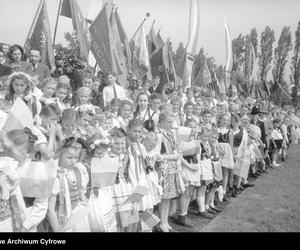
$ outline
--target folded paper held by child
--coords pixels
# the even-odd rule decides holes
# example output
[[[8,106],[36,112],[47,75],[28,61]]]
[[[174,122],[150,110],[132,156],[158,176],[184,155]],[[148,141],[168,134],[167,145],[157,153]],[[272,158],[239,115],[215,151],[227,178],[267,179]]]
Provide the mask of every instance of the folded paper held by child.
[[[154,214],[148,211],[144,211],[144,212],[140,214],[140,217],[141,219],[150,229],[156,226],[160,221],[160,219]]]
[[[57,165],[55,160],[49,160],[51,161],[43,162],[27,161],[23,166],[19,168],[19,177],[21,190],[24,197],[28,197],[41,198],[46,197],[50,195],[52,191],[57,172]]]
[[[137,202],[141,201],[142,197],[148,193],[148,188],[144,186],[137,186],[134,191],[128,198],[124,203],[133,202]]]
[[[193,141],[189,142],[182,142],[182,152],[183,156],[187,156],[196,154],[200,154],[200,149],[201,149],[199,141]]]
[[[106,157],[104,158],[93,158],[91,162],[91,179],[92,187],[100,187],[100,188],[104,187],[113,186],[115,182],[117,175],[119,166],[119,162],[117,158],[114,158]]]
[[[189,139],[192,132],[192,129],[187,127],[179,126],[177,130],[178,135],[178,139],[181,141],[183,141],[187,142]]]

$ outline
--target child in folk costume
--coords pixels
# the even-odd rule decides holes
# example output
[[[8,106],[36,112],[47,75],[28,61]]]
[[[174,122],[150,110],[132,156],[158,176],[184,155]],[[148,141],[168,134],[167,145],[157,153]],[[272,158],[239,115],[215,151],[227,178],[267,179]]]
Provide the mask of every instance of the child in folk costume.
[[[280,119],[276,118],[273,121],[273,129],[271,135],[274,141],[275,142],[271,144],[272,158],[272,165],[273,167],[277,167],[281,166],[281,165],[277,163],[279,153],[282,147],[283,139],[283,137],[280,128],[280,123],[281,123]]]
[[[8,132],[6,135],[1,135],[1,143],[4,149],[4,151],[0,159],[0,184],[1,188],[0,197],[0,232],[35,232],[39,223],[45,218],[48,205],[48,198],[35,198],[33,202],[32,206],[26,207],[19,184],[19,169],[29,162],[28,154],[33,147],[34,141],[36,138],[30,133],[25,130],[16,129]]]
[[[221,209],[214,205],[215,195],[218,189],[222,188],[223,177],[222,172],[222,167],[220,163],[220,156],[224,153],[220,150],[218,142],[218,135],[219,137],[218,130],[214,128],[208,132],[210,136],[208,140],[211,152],[210,155],[211,160],[212,164],[213,174],[213,182],[208,185],[208,191],[206,196],[205,197],[205,210],[210,213],[213,214],[223,211]],[[222,200],[222,196],[223,195],[219,195],[219,200]],[[220,190],[219,193],[220,194]]]
[[[232,121],[233,148],[234,162],[235,162],[233,172],[235,177],[236,183],[234,186],[234,195],[236,196],[240,191],[244,190],[241,184],[242,179],[247,179],[250,166],[250,154],[251,154],[248,143],[248,135],[247,130],[250,124],[250,118],[246,116],[240,118],[237,116],[233,116]]]
[[[90,108],[89,106],[80,106],[77,111],[78,113],[78,123],[76,133],[78,133],[80,137],[86,140],[89,140],[87,139],[95,134],[96,134],[96,128],[92,126],[92,122],[94,118],[95,114],[95,110]]]
[[[90,177],[90,181],[87,187],[87,195],[91,199],[97,200],[97,202],[92,203],[90,199],[88,202],[88,212],[91,229],[92,232],[117,232],[117,225],[115,215],[113,208],[113,186],[97,187],[93,186],[91,174],[92,167],[91,162],[93,158],[104,159],[110,158],[109,152],[111,151],[111,141],[107,138],[103,138],[99,133],[90,138],[89,143],[89,152],[91,157],[91,161],[89,161],[89,168],[87,168]],[[95,222],[93,217],[90,218],[90,213],[95,213],[95,209],[91,206],[97,206],[96,211],[100,213],[102,218],[105,225],[103,228],[99,228],[98,222]],[[92,226],[94,222],[97,226]],[[90,208],[93,211],[89,211]]]
[[[117,98],[113,98],[115,99],[112,99],[108,107],[108,112],[111,118],[110,118],[112,123],[111,125],[112,129],[114,127],[119,127],[118,114],[119,107],[121,103],[121,101]]]
[[[131,202],[125,202],[131,195],[134,191],[136,180],[135,171],[133,162],[134,160],[128,150],[126,139],[126,134],[123,129],[114,128],[111,134],[113,139],[111,152],[109,153],[110,157],[118,157],[120,164],[116,181],[113,187],[113,206],[117,223],[118,232],[137,232],[137,224],[139,221],[138,204]]]
[[[77,130],[78,113],[73,109],[72,108],[68,108],[63,111],[61,117],[61,124],[63,137],[64,139],[73,136],[79,136],[79,135],[76,130]]]
[[[56,79],[52,78],[49,77],[49,78],[44,79],[42,83],[41,90],[42,88],[43,95],[40,99],[41,104],[44,105],[48,105],[54,103],[56,101],[54,97],[53,97],[57,86],[57,82]]]
[[[148,93],[140,93],[137,98],[137,104],[136,109],[134,113],[134,118],[137,119],[141,120],[143,122],[150,119],[151,116],[150,111],[149,102],[149,98],[147,94]]]
[[[123,128],[125,130],[128,125],[133,108],[131,102],[127,100],[125,100],[120,103],[120,104],[118,112],[118,117],[117,119],[119,123],[119,126],[117,127]]]
[[[193,227],[193,224],[187,216],[188,208],[192,197],[195,188],[196,193],[201,185],[200,180],[200,165],[199,167],[200,161],[200,142],[196,139],[197,132],[196,134],[197,122],[193,119],[188,119],[184,125],[192,129],[192,132],[188,143],[182,143],[183,152],[185,147],[192,144],[193,149],[192,147],[193,155],[187,155],[182,157],[186,162],[182,162],[182,169],[181,174],[185,187],[185,191],[180,197],[179,201],[181,210],[177,220],[179,224],[184,226]]]
[[[132,155],[134,159],[135,171],[136,177],[135,182],[135,186],[139,185],[144,186],[148,188],[148,194],[144,195],[139,205],[139,211],[143,211],[153,209],[153,205],[152,196],[150,192],[151,190],[151,186],[149,186],[146,175],[151,173],[145,169],[149,167],[146,161],[147,152],[143,144],[141,144],[142,140],[143,124],[141,120],[134,119],[130,121],[127,128],[129,143],[129,150]]]
[[[169,211],[170,205],[170,200],[177,197],[185,191],[183,181],[179,171],[180,171],[181,167],[180,162],[180,155],[178,152],[178,145],[176,141],[177,139],[172,129],[174,122],[175,117],[173,113],[167,110],[161,112],[159,118],[159,133],[158,135],[159,139],[158,148],[157,146],[158,161],[161,161],[161,165],[162,169],[161,174],[163,191],[163,195],[161,197],[161,202],[159,205],[159,213],[160,221],[159,225],[157,229],[162,232],[168,232],[172,229],[168,222]]]
[[[157,164],[157,156],[155,150],[157,146],[158,142],[158,137],[156,133],[154,132],[148,132],[145,136],[143,140],[143,144],[146,150],[147,150],[146,163],[147,166],[146,171],[146,176],[148,183],[149,188],[150,186],[150,193],[152,197],[153,205],[154,206],[160,203],[161,202],[161,198],[162,192],[163,194],[162,188],[159,182],[159,179],[157,171],[159,171],[160,170],[155,168],[157,168],[159,164]]]
[[[88,173],[85,167],[80,163],[78,161],[80,157],[81,151],[85,145],[83,144],[81,140],[74,137],[69,137],[63,141],[58,161],[58,172],[55,181],[51,197],[49,198],[48,217],[51,228],[55,232],[61,231],[82,232],[89,232],[90,230],[85,204],[86,200],[85,194],[87,185],[89,181]]]
[[[254,166],[255,171],[258,166],[260,166],[262,170],[261,169],[261,173],[264,172],[266,172],[266,167],[264,159],[264,157],[261,150],[260,151],[261,146],[263,149],[264,145],[260,138],[261,138],[261,131],[259,127],[255,125],[251,124],[250,123],[249,131],[249,135],[252,139],[253,149],[253,151],[255,155],[256,160],[256,164]]]
[[[228,127],[230,123],[230,115],[226,114],[224,115],[220,115],[219,120],[218,119],[219,126],[218,130],[219,134],[218,143],[219,141],[220,150],[224,152],[223,156],[221,158],[220,162],[222,167],[223,175],[223,183],[224,195],[223,199],[224,201],[228,201],[228,195],[232,196],[233,190],[233,169],[234,163],[232,149],[231,147],[232,143],[232,135],[229,128]],[[227,189],[228,183],[229,181],[229,193],[227,193]]]
[[[59,109],[61,113],[66,109],[71,107],[70,100],[70,90],[71,88],[69,84],[63,83],[58,83],[56,88],[55,95],[56,97],[55,102]]]
[[[60,125],[58,125],[59,111],[54,103],[49,105],[44,105],[40,113],[41,125],[35,125],[32,129],[32,133],[39,139],[35,143],[35,148],[37,152],[36,157],[35,155],[35,160],[39,160],[50,159],[54,156],[55,145],[59,142],[63,140],[62,130]]]

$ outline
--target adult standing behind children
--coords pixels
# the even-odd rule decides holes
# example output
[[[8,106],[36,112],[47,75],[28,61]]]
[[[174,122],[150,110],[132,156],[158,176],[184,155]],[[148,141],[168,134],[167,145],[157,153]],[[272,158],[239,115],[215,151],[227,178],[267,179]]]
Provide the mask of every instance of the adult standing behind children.
[[[30,52],[30,62],[32,65],[33,76],[34,75],[38,75],[39,79],[40,83],[41,82],[46,78],[50,77],[50,74],[49,67],[41,62],[41,56],[40,51],[35,49],[31,49]]]
[[[104,106],[108,106],[106,105],[110,104],[111,100],[117,98],[121,100],[125,100],[126,98],[125,89],[121,86],[116,83],[117,76],[114,72],[110,72],[107,74],[107,78],[109,85],[107,86],[103,89],[103,94]]]

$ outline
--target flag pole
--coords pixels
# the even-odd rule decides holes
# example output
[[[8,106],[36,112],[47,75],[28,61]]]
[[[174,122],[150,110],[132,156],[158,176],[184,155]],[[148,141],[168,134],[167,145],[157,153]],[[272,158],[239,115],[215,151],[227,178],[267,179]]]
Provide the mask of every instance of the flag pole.
[[[136,31],[130,40],[131,41],[135,36],[138,32],[139,30],[148,18],[150,15],[151,14],[147,13],[146,16]]]
[[[38,15],[39,14],[43,4],[45,0],[41,0],[38,7],[36,12],[32,23],[28,34],[25,41],[23,48],[24,46],[24,50],[26,45],[26,44],[28,40],[32,34],[33,32],[33,28],[35,25],[37,21]]]
[[[59,0],[59,3],[57,15],[55,27],[53,39],[53,46],[55,45],[56,35],[57,31],[58,23],[59,18],[62,5],[62,0]]]

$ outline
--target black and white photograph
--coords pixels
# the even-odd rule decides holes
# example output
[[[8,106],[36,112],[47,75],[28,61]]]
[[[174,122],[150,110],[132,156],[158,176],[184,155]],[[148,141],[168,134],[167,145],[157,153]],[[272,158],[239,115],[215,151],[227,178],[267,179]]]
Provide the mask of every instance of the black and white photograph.
[[[27,245],[66,245],[72,241],[62,236],[74,233],[73,243],[78,240],[76,232],[86,236],[92,233],[155,233],[168,233],[176,236],[180,233],[239,233],[300,232],[300,0],[27,0],[0,0],[0,245]],[[27,239],[26,235],[40,235],[40,240]]]

